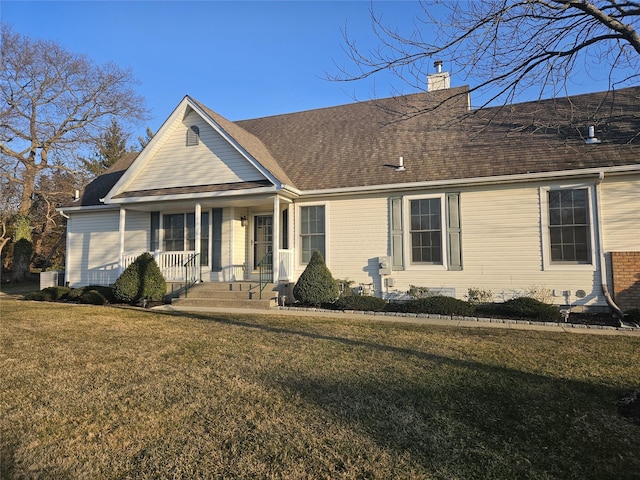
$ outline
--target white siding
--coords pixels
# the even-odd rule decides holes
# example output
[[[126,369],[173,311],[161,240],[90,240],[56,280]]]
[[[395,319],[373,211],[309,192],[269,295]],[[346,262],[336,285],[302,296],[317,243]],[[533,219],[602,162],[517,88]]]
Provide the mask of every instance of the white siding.
[[[149,251],[150,245],[150,212],[137,212],[128,210],[126,213],[125,245],[124,246],[125,252],[140,253]]]
[[[340,199],[332,199],[326,202],[327,242],[327,265],[335,278],[346,279],[359,283],[373,283],[377,294],[407,291],[411,285],[455,292],[455,297],[464,298],[471,286],[491,290],[497,299],[507,299],[533,289],[547,289],[556,292],[555,303],[562,304],[566,301],[561,292],[582,289],[587,293],[584,304],[602,303],[599,271],[592,265],[543,270],[542,258],[541,225],[540,198],[540,184],[467,189],[460,192],[463,271],[449,271],[441,266],[428,267],[411,265],[409,235],[405,229],[405,270],[392,272],[390,276],[395,282],[394,287],[387,292],[378,273],[377,257],[390,254],[388,196],[376,196]],[[298,231],[293,233],[297,248],[296,276],[300,275],[305,266],[300,264]],[[424,196],[440,195],[447,192],[424,191]],[[299,209],[304,203],[297,202],[294,214],[299,215]],[[292,224],[299,228],[297,220]],[[421,194],[412,192],[411,197]]]
[[[67,226],[68,230],[68,254],[66,269],[67,281],[71,287],[76,287],[88,285],[108,285],[114,283],[118,276],[119,250],[119,211],[114,211],[104,212],[80,213],[70,215]]]
[[[640,175],[623,179],[616,177],[606,177],[601,186],[602,197],[601,206],[604,226],[603,231],[604,248],[605,252],[620,251],[640,251]]]
[[[163,188],[232,183],[247,181],[264,180],[264,176],[244,158],[220,135],[197,114],[192,111],[183,122],[170,132],[162,147],[155,152],[148,162],[128,184],[123,191],[134,191]],[[186,147],[187,130],[192,125],[197,125],[200,131],[200,141],[198,145]]]

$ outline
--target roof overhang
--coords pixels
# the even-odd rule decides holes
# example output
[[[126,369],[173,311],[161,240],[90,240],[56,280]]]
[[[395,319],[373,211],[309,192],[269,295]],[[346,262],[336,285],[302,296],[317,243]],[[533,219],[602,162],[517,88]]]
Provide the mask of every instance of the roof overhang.
[[[640,174],[640,164],[620,166],[590,168],[586,169],[542,172],[522,174],[442,180],[389,184],[316,190],[300,191],[300,198],[310,198],[356,194],[385,193],[392,193],[400,191],[407,191],[444,188],[460,188],[465,187],[546,181],[584,178],[585,177],[598,176],[602,173],[609,175]]]

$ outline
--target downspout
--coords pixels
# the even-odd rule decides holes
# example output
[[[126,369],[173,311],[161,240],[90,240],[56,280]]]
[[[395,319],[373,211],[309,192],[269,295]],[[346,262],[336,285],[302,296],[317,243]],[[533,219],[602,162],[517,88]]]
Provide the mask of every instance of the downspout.
[[[620,327],[624,326],[622,322],[624,318],[624,314],[620,308],[614,301],[609,291],[607,279],[607,272],[604,253],[601,205],[601,184],[605,176],[604,172],[598,172],[598,179],[595,184],[596,199],[597,231],[598,252],[601,272],[601,285],[604,296],[608,306],[612,309],[615,316],[618,320]]]

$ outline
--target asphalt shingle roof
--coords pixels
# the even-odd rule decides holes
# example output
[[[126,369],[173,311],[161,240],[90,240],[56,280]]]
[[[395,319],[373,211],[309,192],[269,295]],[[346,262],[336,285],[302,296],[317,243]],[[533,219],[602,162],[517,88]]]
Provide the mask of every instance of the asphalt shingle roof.
[[[521,174],[640,163],[640,88],[520,104],[471,112],[467,108],[466,88],[446,90],[238,122],[236,123],[260,139],[292,179],[296,187],[302,190],[363,186]],[[595,125],[601,145],[586,145],[585,139],[589,125]],[[428,111],[443,99],[443,95],[455,95],[455,99],[433,111]],[[395,171],[399,156],[403,157],[406,171]]]
[[[640,164],[640,87],[497,107],[473,111],[468,108],[468,87],[458,87],[449,89],[235,122],[230,121],[200,103],[193,101],[281,183],[295,187],[303,191],[475,178]],[[135,159],[137,154],[128,154],[87,187],[81,200],[81,205],[95,205],[105,196]],[[601,144],[589,145],[585,141],[589,125],[594,125]],[[397,172],[395,168],[401,155],[407,170]],[[170,193],[191,193],[190,189],[184,188]]]

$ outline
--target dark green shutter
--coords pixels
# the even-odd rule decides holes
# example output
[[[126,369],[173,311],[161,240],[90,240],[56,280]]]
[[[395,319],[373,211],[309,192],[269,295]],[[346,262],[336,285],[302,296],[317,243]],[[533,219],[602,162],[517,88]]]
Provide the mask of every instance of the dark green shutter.
[[[390,216],[389,220],[390,226],[390,245],[392,270],[404,270],[403,251],[403,232],[402,209],[402,197],[390,197],[389,202],[389,208]]]
[[[212,271],[218,272],[222,270],[222,220],[223,208],[214,208],[212,211],[212,261],[211,265]]]
[[[448,256],[447,266],[449,270],[462,270],[462,250],[461,233],[460,210],[460,193],[450,193],[446,195],[447,240]]]
[[[150,217],[150,253],[160,249],[159,239],[160,237],[160,212],[151,212]]]

